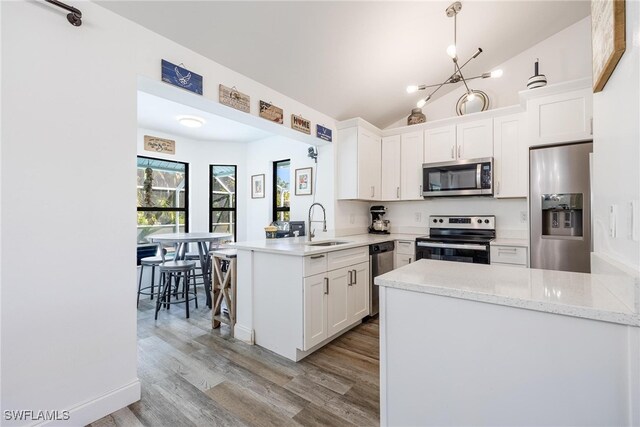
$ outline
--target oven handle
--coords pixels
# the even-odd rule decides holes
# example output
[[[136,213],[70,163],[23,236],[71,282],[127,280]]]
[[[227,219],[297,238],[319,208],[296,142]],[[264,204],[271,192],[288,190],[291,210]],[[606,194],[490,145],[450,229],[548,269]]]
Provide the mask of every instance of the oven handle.
[[[436,243],[426,242],[417,242],[417,246],[422,247],[442,248],[449,249],[463,249],[483,251],[487,251],[487,246],[483,245],[463,244]]]

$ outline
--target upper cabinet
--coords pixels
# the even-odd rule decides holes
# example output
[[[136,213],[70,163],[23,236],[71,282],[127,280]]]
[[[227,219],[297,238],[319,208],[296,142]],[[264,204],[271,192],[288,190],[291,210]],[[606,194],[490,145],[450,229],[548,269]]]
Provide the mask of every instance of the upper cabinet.
[[[592,122],[593,96],[591,86],[587,88],[535,98],[527,100],[527,120],[529,124],[530,138],[530,146],[543,145],[592,139]]]
[[[494,197],[499,198],[505,198],[526,197],[528,190],[528,148],[526,141],[523,114],[515,114],[494,118],[494,136],[493,145],[494,161],[493,165]]]
[[[423,131],[407,133],[401,135],[401,148],[400,153],[401,159],[400,166],[400,196],[401,200],[423,200],[422,191],[422,175],[423,153]]]
[[[473,159],[493,156],[493,119],[485,119],[460,124],[425,130],[424,134],[425,138],[424,148],[425,146],[424,159],[425,163],[434,163],[447,161]]]
[[[381,172],[381,199],[387,201],[396,200],[400,200],[401,194],[401,139],[400,135],[382,137],[382,152],[383,166]]]
[[[339,130],[336,151],[338,192],[337,199],[381,200],[381,136],[365,127],[357,126],[347,127]]]

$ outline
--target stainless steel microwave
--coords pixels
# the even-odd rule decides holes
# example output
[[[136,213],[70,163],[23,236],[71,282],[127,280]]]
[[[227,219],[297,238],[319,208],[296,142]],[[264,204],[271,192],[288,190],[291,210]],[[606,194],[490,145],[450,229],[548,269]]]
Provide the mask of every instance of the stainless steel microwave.
[[[454,196],[469,196],[476,195],[489,196],[493,195],[493,158],[483,158],[435,163],[427,163],[423,164],[423,197]]]

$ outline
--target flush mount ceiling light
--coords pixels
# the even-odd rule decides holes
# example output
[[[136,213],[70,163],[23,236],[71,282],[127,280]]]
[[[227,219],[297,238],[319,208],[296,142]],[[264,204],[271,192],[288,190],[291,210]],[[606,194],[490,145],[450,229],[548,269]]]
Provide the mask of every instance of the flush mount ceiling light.
[[[186,127],[193,128],[198,128],[202,126],[205,122],[205,120],[199,117],[193,116],[178,116],[177,119],[180,124]]]
[[[491,72],[487,72],[474,77],[465,78],[461,71],[471,60],[477,58],[482,52],[481,47],[465,62],[460,66],[457,54],[457,14],[461,11],[462,5],[460,2],[455,2],[446,9],[446,17],[453,17],[454,21],[454,43],[446,49],[448,56],[452,59],[454,66],[454,72],[443,82],[439,84],[427,85],[411,85],[407,87],[407,92],[412,93],[429,88],[435,88],[427,97],[422,99],[417,102],[417,107],[422,108],[440,88],[447,84],[463,83],[466,89],[468,99],[473,100],[475,96],[474,92],[467,86],[467,81],[479,78],[497,78],[502,76],[502,70],[496,70]]]

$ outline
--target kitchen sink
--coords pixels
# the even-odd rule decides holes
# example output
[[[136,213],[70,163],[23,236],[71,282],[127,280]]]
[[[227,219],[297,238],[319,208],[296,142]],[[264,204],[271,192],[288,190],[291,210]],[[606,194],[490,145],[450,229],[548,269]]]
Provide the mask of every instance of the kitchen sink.
[[[308,246],[334,246],[351,243],[350,242],[344,241],[319,241],[321,242],[317,242],[307,243]]]

